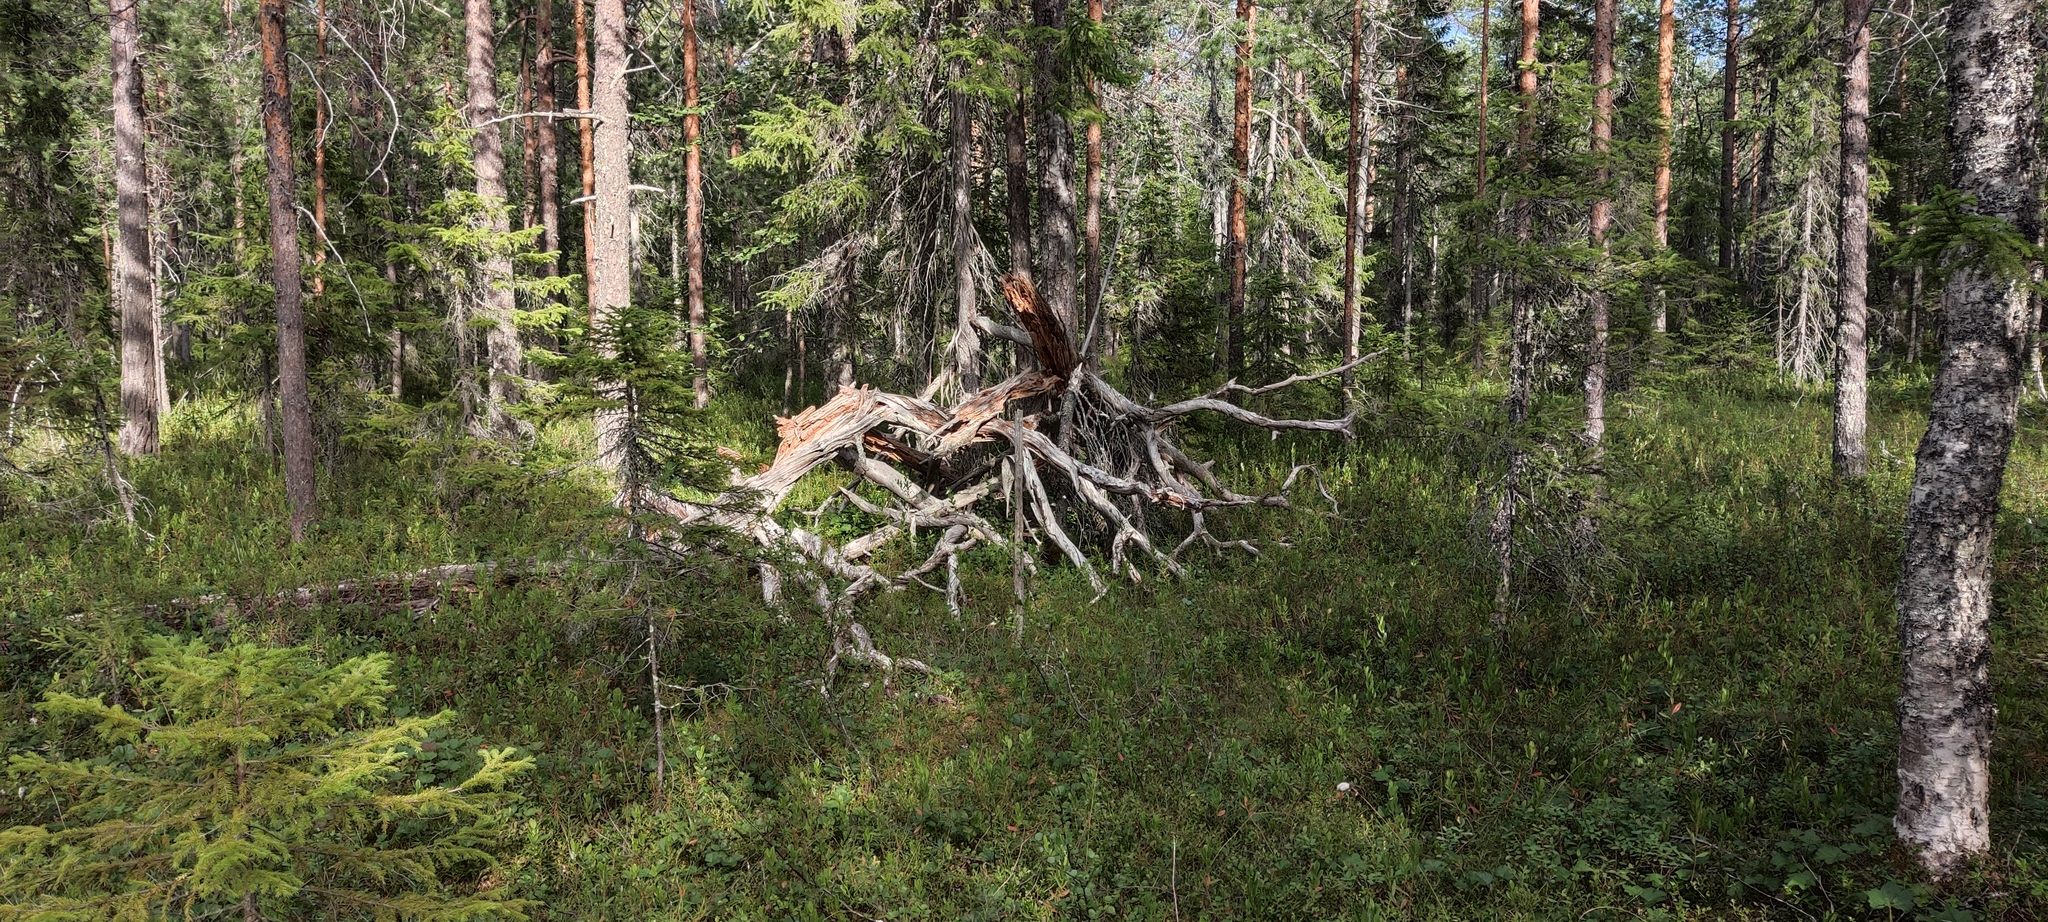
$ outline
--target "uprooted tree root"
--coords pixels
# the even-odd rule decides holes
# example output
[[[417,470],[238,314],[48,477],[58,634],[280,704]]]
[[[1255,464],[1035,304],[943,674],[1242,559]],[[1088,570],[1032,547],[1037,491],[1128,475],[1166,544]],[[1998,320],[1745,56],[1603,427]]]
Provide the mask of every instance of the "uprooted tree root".
[[[881,653],[849,612],[861,595],[919,585],[942,592],[957,614],[959,553],[982,544],[1010,547],[1014,540],[975,509],[993,495],[1004,494],[1021,507],[1015,533],[1031,544],[1050,544],[1086,577],[1099,598],[1108,586],[1064,520],[1064,509],[1107,546],[1110,573],[1140,580],[1139,557],[1172,574],[1182,574],[1181,554],[1195,544],[1259,553],[1250,542],[1220,540],[1206,528],[1206,514],[1242,506],[1288,507],[1291,488],[1306,475],[1323,490],[1310,465],[1295,466],[1274,494],[1240,494],[1172,441],[1172,426],[1180,418],[1210,412],[1259,428],[1340,433],[1348,437],[1353,417],[1313,420],[1269,418],[1227,401],[1233,395],[1256,396],[1348,371],[1379,353],[1321,372],[1254,388],[1231,382],[1201,396],[1159,407],[1138,403],[1083,366],[1058,318],[1044,305],[1029,281],[1012,275],[1002,285],[1023,329],[980,322],[982,331],[1030,348],[1039,366],[965,396],[949,409],[925,399],[860,387],[843,388],[827,402],[778,422],[779,449],[773,464],[709,502],[689,502],[642,485],[625,498],[634,509],[673,518],[677,529],[711,526],[735,533],[793,564],[789,575],[805,587],[834,624],[835,642],[826,678],[842,659],[888,669],[924,665]],[[842,489],[845,500],[886,523],[841,545],[773,518],[802,477],[824,464],[837,464],[888,495],[884,506]],[[884,544],[914,529],[940,530],[940,538],[924,562],[891,576],[862,561]],[[1149,511],[1183,511],[1190,526],[1170,550],[1153,537]],[[763,592],[772,604],[782,593],[783,575],[775,566],[762,566]],[[679,551],[681,538],[656,531],[648,539]],[[944,589],[925,580],[942,570]]]

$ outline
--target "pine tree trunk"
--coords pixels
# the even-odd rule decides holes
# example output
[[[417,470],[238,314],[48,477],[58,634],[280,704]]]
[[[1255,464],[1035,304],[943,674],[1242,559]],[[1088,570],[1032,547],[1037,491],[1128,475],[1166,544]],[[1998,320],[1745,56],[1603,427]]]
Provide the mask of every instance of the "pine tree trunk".
[[[545,274],[552,278],[560,273],[560,229],[558,119],[542,118],[535,134],[537,199],[542,232],[539,244],[542,252],[558,254],[546,265]],[[556,67],[559,63],[552,42],[555,25],[552,0],[539,0],[536,16],[537,43],[536,60],[536,109],[551,113],[557,111]]]
[[[1736,159],[1736,121],[1738,113],[1739,67],[1741,30],[1739,0],[1726,0],[1726,34],[1721,139],[1722,172],[1720,185],[1719,230],[1717,264],[1722,270],[1733,271],[1735,264],[1734,251],[1736,227],[1737,164]]]
[[[1080,329],[1077,269],[1077,205],[1074,181],[1074,155],[1072,133],[1058,101],[1069,91],[1065,86],[1065,68],[1058,43],[1041,43],[1036,54],[1034,88],[1038,91],[1037,126],[1040,177],[1038,191],[1040,241],[1037,291],[1069,333]],[[1034,19],[1040,28],[1064,29],[1069,0],[1034,0]]]
[[[262,113],[266,145],[266,190],[269,209],[272,276],[275,299],[282,437],[287,497],[290,508],[289,528],[293,542],[301,541],[316,516],[313,437],[308,382],[300,254],[295,198],[296,186],[290,124],[291,101],[286,42],[286,0],[261,0]]]
[[[1528,280],[1518,275],[1511,280],[1510,355],[1508,388],[1504,403],[1508,426],[1508,462],[1490,535],[1498,562],[1493,623],[1496,630],[1504,629],[1512,604],[1513,548],[1519,501],[1527,465],[1527,452],[1518,444],[1529,417],[1533,395],[1535,348],[1535,323],[1533,297]],[[1538,85],[1537,56],[1540,33],[1540,0],[1521,0],[1521,48],[1518,60],[1520,106],[1517,136],[1518,158],[1525,178],[1535,169],[1535,129]],[[1533,203],[1525,192],[1515,203],[1515,232],[1519,244],[1525,248],[1533,242]]]
[[[1592,48],[1592,78],[1594,85],[1594,109],[1590,147],[1595,163],[1595,183],[1599,190],[1590,208],[1589,233],[1591,245],[1602,263],[1589,298],[1588,313],[1590,332],[1588,363],[1584,381],[1585,413],[1584,441],[1597,453],[1602,445],[1606,426],[1605,409],[1609,331],[1609,298],[1603,277],[1608,246],[1607,235],[1613,208],[1608,187],[1612,175],[1609,159],[1613,133],[1614,92],[1614,51],[1616,0],[1594,0],[1594,24]]]
[[[1867,471],[1866,428],[1867,381],[1868,245],[1870,218],[1870,27],[1871,0],[1844,0],[1844,65],[1841,119],[1840,229],[1835,371],[1833,465],[1836,478],[1861,479]]]
[[[698,71],[698,35],[695,0],[679,0],[678,7],[682,23],[683,45],[685,176],[685,254],[688,276],[687,283],[689,342],[693,372],[694,405],[700,409],[708,405],[711,396],[708,348],[708,318],[705,305],[704,276],[705,248],[703,229],[704,200],[702,187],[701,116],[696,112],[700,98]]]
[[[114,295],[120,320],[120,349],[122,426],[118,442],[120,451],[131,456],[158,452],[161,379],[161,343],[156,333],[157,306],[153,295],[149,197],[146,167],[143,80],[138,56],[140,37],[137,6],[141,0],[109,0],[114,147],[118,232],[113,261]]]
[[[597,335],[609,339],[631,302],[632,215],[630,201],[631,138],[627,70],[628,66],[627,19],[624,0],[596,0],[593,18],[595,54],[587,83],[597,124],[589,130],[590,144],[586,145],[586,177],[595,185],[594,200],[587,205],[586,235],[590,242],[589,261],[592,318]],[[622,487],[631,485],[636,476],[624,451],[624,410],[606,409],[597,414],[598,445],[602,462],[610,465]]]
[[[1393,149],[1394,165],[1392,209],[1389,227],[1389,246],[1392,263],[1388,271],[1387,306],[1391,312],[1398,304],[1403,350],[1410,351],[1412,335],[1413,204],[1411,175],[1414,170],[1412,96],[1412,81],[1406,60],[1411,60],[1415,52],[1413,40],[1404,35],[1396,41],[1395,98],[1393,120]]]
[[[468,118],[473,129],[472,156],[476,192],[484,209],[483,224],[488,238],[478,265],[475,316],[488,324],[485,335],[488,366],[486,428],[494,438],[512,437],[518,433],[519,425],[508,409],[518,398],[518,383],[525,357],[515,322],[512,258],[505,241],[510,229],[501,130],[495,122],[499,113],[496,91],[495,25],[491,0],[465,0],[466,73]]]
[[[1363,149],[1364,88],[1362,84],[1364,32],[1364,0],[1353,0],[1348,91],[1348,135],[1346,153],[1346,175],[1342,326],[1343,330],[1343,363],[1349,367],[1358,358],[1360,328],[1358,305],[1358,263],[1361,223],[1361,176]],[[1348,408],[1354,401],[1355,375],[1348,367],[1341,378]]]
[[[327,260],[326,205],[327,195],[326,166],[326,137],[329,120],[325,94],[316,86],[313,96],[314,112],[312,154],[313,220],[314,238],[311,258],[314,268],[310,282],[311,294],[317,298],[324,295],[324,267]],[[316,9],[316,39],[313,69],[316,74],[323,73],[327,46],[327,13],[326,0],[319,0]]]
[[[1006,208],[1010,272],[1028,279],[1033,278],[1031,235],[1031,190],[1029,174],[1027,124],[1028,120],[1028,98],[1020,91],[1014,104],[1005,116],[1005,168]]]
[[[1487,138],[1489,114],[1488,109],[1490,85],[1490,12],[1494,0],[1481,0],[1480,50],[1479,57],[1474,201],[1480,212],[1490,216],[1481,219],[1483,225],[1476,237],[1483,239],[1495,229],[1492,209],[1487,207],[1486,193],[1489,152]],[[1490,313],[1489,304],[1491,296],[1488,283],[1492,270],[1484,258],[1482,246],[1474,260],[1469,291],[1469,320],[1472,330],[1471,362],[1475,375],[1484,370],[1485,326]]]
[[[1989,752],[1995,708],[1989,680],[1993,528],[2005,466],[2016,427],[2027,297],[2023,278],[2003,278],[1973,260],[1967,246],[1956,257],[1944,297],[1942,352],[1927,432],[1919,445],[1904,527],[1903,574],[1896,594],[1905,679],[1900,704],[1899,796],[1894,823],[1899,837],[1938,878],[1952,875],[1989,848]],[[2036,58],[2031,33],[2035,4],[2029,0],[1956,0],[1949,9],[1947,78],[1951,108],[1948,129],[1956,189],[1975,198],[1971,212],[2007,222],[2028,240],[2037,221],[2034,159]]]
[[[976,250],[972,211],[972,166],[973,142],[970,97],[957,86],[949,92],[949,150],[951,226],[950,231],[955,278],[956,318],[952,345],[954,366],[962,393],[973,393],[981,388],[981,348],[974,322],[977,315],[976,290],[973,266]],[[967,29],[965,0],[953,0],[952,19],[956,29]],[[966,61],[955,61],[951,78],[957,82],[966,77]]]
[[[1658,152],[1653,185],[1654,239],[1658,254],[1669,250],[1669,224],[1671,195],[1674,112],[1672,87],[1675,61],[1675,0],[1660,0],[1659,8],[1657,81],[1660,119],[1658,130]],[[1652,331],[1659,334],[1667,332],[1668,322],[1665,292],[1660,284],[1653,293]]]
[[[584,256],[587,305],[592,320],[596,317],[598,298],[594,268],[597,215],[595,161],[596,125],[591,117],[578,118]],[[589,43],[589,0],[571,0],[574,5],[573,23],[576,64],[578,110],[587,114],[592,113],[592,64]]]
[[[1076,328],[1077,347],[1086,345],[1090,354],[1082,355],[1083,360],[1094,367],[1095,327],[1099,322],[1103,290],[1101,241],[1103,182],[1103,136],[1101,119],[1091,119],[1086,130],[1084,257],[1083,298],[1085,306],[1084,326]],[[1093,23],[1100,25],[1104,19],[1104,0],[1088,0],[1088,16]],[[1087,77],[1090,99],[1097,99],[1098,84],[1091,72]]]
[[[1236,0],[1239,33],[1235,51],[1232,160],[1233,166],[1232,182],[1229,192],[1226,267],[1227,275],[1225,373],[1234,378],[1244,370],[1244,316],[1248,262],[1247,197],[1250,161],[1250,125],[1252,101],[1251,57],[1256,28],[1257,0]]]

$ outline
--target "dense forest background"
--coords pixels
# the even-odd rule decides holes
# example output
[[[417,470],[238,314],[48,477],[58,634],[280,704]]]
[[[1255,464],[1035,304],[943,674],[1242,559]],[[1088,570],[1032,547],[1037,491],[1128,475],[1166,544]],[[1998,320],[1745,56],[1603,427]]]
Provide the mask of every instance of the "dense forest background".
[[[2033,918],[2048,907],[2047,583],[2034,15],[2023,0],[1756,3],[1157,0],[676,0],[0,0],[0,690],[0,739],[14,796],[0,796],[0,918],[495,918]]]

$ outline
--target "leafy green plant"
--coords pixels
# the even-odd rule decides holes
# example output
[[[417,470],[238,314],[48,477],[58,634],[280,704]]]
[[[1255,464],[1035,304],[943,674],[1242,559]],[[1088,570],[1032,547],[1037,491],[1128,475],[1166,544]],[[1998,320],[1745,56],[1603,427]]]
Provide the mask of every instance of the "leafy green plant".
[[[130,706],[48,690],[38,710],[53,721],[90,728],[43,751],[16,753],[9,771],[40,798],[64,803],[57,821],[0,831],[0,920],[194,918],[239,910],[244,919],[309,917],[451,920],[523,917],[527,903],[478,878],[490,865],[491,811],[505,796],[493,790],[532,764],[508,748],[479,750],[481,765],[460,785],[419,784],[428,740],[445,731],[453,712],[394,720],[383,718],[390,659],[379,652],[322,668],[307,650],[241,644],[222,649],[158,639],[137,666],[143,678]]]

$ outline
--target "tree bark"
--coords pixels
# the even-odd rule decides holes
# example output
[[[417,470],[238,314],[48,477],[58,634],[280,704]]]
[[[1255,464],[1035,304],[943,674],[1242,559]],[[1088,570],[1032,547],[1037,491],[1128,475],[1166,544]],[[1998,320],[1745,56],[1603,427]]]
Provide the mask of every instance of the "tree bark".
[[[472,157],[476,191],[484,212],[482,220],[487,236],[479,262],[476,283],[476,316],[489,324],[486,330],[487,375],[486,429],[494,438],[516,437],[521,426],[508,408],[518,399],[518,385],[524,359],[515,319],[512,258],[506,242],[510,227],[501,131],[495,122],[499,113],[496,88],[495,24],[491,0],[465,0],[467,110],[473,130]]]
[[[1239,32],[1235,52],[1235,79],[1233,117],[1233,172],[1228,205],[1226,335],[1225,375],[1235,377],[1244,370],[1244,315],[1248,261],[1247,197],[1250,161],[1250,124],[1252,101],[1251,59],[1256,27],[1257,0],[1235,0]]]
[[[143,82],[139,58],[140,31],[137,8],[141,0],[109,0],[114,147],[118,232],[114,255],[114,293],[120,319],[120,348],[122,426],[118,441],[120,452],[131,456],[158,452],[161,379],[161,344],[157,334],[157,307],[153,293],[150,229],[151,216],[146,165]]]
[[[1005,167],[1006,211],[1011,274],[1020,275],[1028,279],[1032,277],[1031,216],[1031,197],[1029,173],[1027,125],[1028,119],[1028,99],[1021,90],[1005,117]]]
[[[608,340],[631,301],[630,119],[627,74],[628,65],[627,20],[624,0],[596,0],[593,17],[595,53],[588,89],[597,124],[590,131],[591,144],[585,146],[587,178],[595,185],[594,198],[586,207],[591,217],[585,228],[591,245],[588,256],[593,326],[601,341]],[[625,452],[625,410],[607,408],[596,415],[598,446],[602,462],[610,465],[622,488],[629,488],[636,478]]]
[[[1399,310],[1399,322],[1404,352],[1410,351],[1412,344],[1413,203],[1411,178],[1414,170],[1413,131],[1413,83],[1407,61],[1412,60],[1415,51],[1411,21],[1408,29],[1400,29],[1396,40],[1395,99],[1392,121],[1394,170],[1389,237],[1391,263],[1388,274],[1387,311]]]
[[[1840,229],[1835,372],[1833,463],[1835,477],[1847,480],[1862,478],[1866,472],[1868,243],[1870,219],[1870,26],[1871,0],[1844,0],[1844,65],[1841,122]]]
[[[688,275],[687,284],[689,343],[693,373],[694,405],[700,409],[708,405],[711,396],[708,348],[708,320],[704,298],[704,245],[701,140],[701,117],[697,112],[700,96],[698,73],[698,33],[694,0],[679,0],[678,6],[683,34],[683,48],[685,175],[685,254]]]
[[[1360,333],[1358,306],[1358,263],[1361,223],[1361,164],[1363,153],[1363,89],[1364,0],[1353,0],[1348,89],[1348,133],[1346,153],[1346,177],[1342,323],[1343,331],[1343,361],[1347,366],[1357,358]],[[1348,370],[1341,376],[1347,408],[1353,403],[1354,373]]]
[[[1899,838],[1937,878],[1951,876],[1989,848],[1989,752],[1995,708],[1989,678],[1993,530],[2003,473],[2016,427],[2027,302],[2025,279],[1998,275],[1966,244],[1952,254],[1954,271],[1944,293],[1942,348],[1928,428],[1918,448],[1904,528],[1903,574],[1896,593],[1904,672],[1900,704],[1899,797],[1894,822]],[[1947,129],[1955,187],[1975,200],[1968,208],[1977,215],[2002,220],[2032,240],[2037,208],[2034,165],[2036,55],[2031,34],[2033,0],[1957,0],[1949,9],[1947,76],[1951,110]]]
[[[598,299],[594,267],[597,213],[594,145],[596,132],[593,118],[578,118],[580,168],[587,308],[591,319],[595,321]],[[576,61],[577,95],[578,109],[586,114],[592,112],[592,64],[589,43],[589,0],[571,0],[574,5],[573,24]]]
[[[542,232],[539,245],[543,252],[556,254],[547,265],[546,274],[551,277],[560,273],[560,247],[559,156],[557,138],[557,119],[543,118],[536,132],[537,194]],[[556,112],[557,103],[555,67],[559,64],[552,43],[554,24],[552,0],[538,0],[536,24],[537,37],[536,98],[538,111]]]
[[[1659,97],[1658,156],[1654,177],[1654,239],[1657,252],[1661,254],[1669,249],[1669,222],[1671,193],[1674,114],[1672,89],[1675,59],[1675,0],[1660,0],[1659,10],[1657,83]],[[1667,332],[1668,324],[1666,299],[1661,285],[1653,293],[1652,330],[1660,334]]]
[[[1474,235],[1483,240],[1496,225],[1486,204],[1486,192],[1488,165],[1488,109],[1490,85],[1490,12],[1494,0],[1481,0],[1480,48],[1479,57],[1474,201],[1481,212],[1490,215],[1480,219],[1483,223],[1480,234]],[[1487,283],[1491,273],[1481,246],[1478,250],[1479,257],[1474,260],[1469,291],[1469,320],[1472,330],[1471,361],[1475,375],[1483,371],[1485,339],[1484,329],[1489,313],[1490,290]]]
[[[1091,354],[1096,347],[1094,330],[1099,321],[1103,292],[1101,237],[1103,184],[1103,132],[1100,117],[1089,120],[1086,133],[1083,300],[1086,316],[1082,325],[1075,328],[1074,334]],[[1104,22],[1104,0],[1089,0],[1087,9],[1090,20],[1098,26]],[[1091,100],[1097,102],[1099,110],[1098,82],[1092,72],[1087,75],[1087,87]],[[1083,355],[1083,360],[1095,367],[1092,355]]]
[[[1490,535],[1498,563],[1493,624],[1496,630],[1504,630],[1513,601],[1513,540],[1522,483],[1526,473],[1527,455],[1518,442],[1528,421],[1533,395],[1535,340],[1533,297],[1528,280],[1518,275],[1511,280],[1511,344],[1508,387],[1504,402],[1507,419],[1509,445],[1507,466]],[[1535,166],[1535,129],[1538,86],[1537,61],[1540,32],[1540,0],[1522,0],[1518,89],[1521,107],[1517,133],[1518,157],[1524,177],[1533,173]],[[1525,192],[1515,203],[1515,230],[1518,243],[1525,248],[1533,241],[1533,204]]]
[[[296,185],[290,125],[291,100],[286,41],[286,0],[261,0],[262,115],[266,144],[267,175],[266,180],[278,351],[278,369],[286,491],[290,508],[289,529],[293,542],[299,542],[316,516],[313,439],[308,381],[300,255],[295,198]]]
[[[1602,445],[1606,426],[1605,409],[1609,331],[1609,297],[1605,287],[1604,277],[1612,203],[1608,186],[1611,180],[1610,154],[1613,135],[1614,91],[1614,43],[1616,24],[1616,0],[1594,0],[1594,30],[1592,46],[1592,78],[1594,85],[1594,108],[1591,137],[1591,151],[1595,164],[1596,197],[1591,206],[1589,218],[1589,239],[1601,265],[1595,276],[1588,307],[1590,337],[1587,368],[1584,381],[1585,411],[1584,441],[1597,453]]]
[[[1068,96],[1066,66],[1058,42],[1042,43],[1036,53],[1034,87],[1037,93],[1037,127],[1040,174],[1038,192],[1040,241],[1037,287],[1044,300],[1068,331],[1081,329],[1077,296],[1077,206],[1074,182],[1073,138],[1062,101]],[[1034,0],[1034,18],[1039,28],[1064,29],[1069,0]]]
[[[1736,224],[1737,165],[1736,160],[1736,122],[1738,115],[1739,68],[1741,32],[1739,0],[1726,0],[1726,32],[1721,139],[1722,172],[1720,185],[1719,230],[1717,265],[1724,270],[1732,271],[1735,265],[1734,251]]]
[[[977,315],[977,295],[973,267],[976,250],[972,211],[972,171],[973,137],[970,97],[957,84],[966,78],[966,61],[955,61],[950,74],[955,85],[949,92],[949,163],[951,190],[951,237],[955,278],[956,320],[952,344],[954,368],[963,394],[978,391],[981,386],[981,348],[974,322]],[[956,29],[965,30],[968,26],[965,1],[953,0],[952,17]]]
[[[326,207],[327,192],[326,171],[326,137],[329,121],[326,94],[316,83],[313,94],[314,114],[312,147],[313,225],[315,236],[311,261],[315,267],[310,280],[311,294],[316,298],[324,295],[324,268],[327,260]],[[312,70],[317,75],[323,72],[327,47],[327,0],[319,0],[316,9],[315,55]]]

